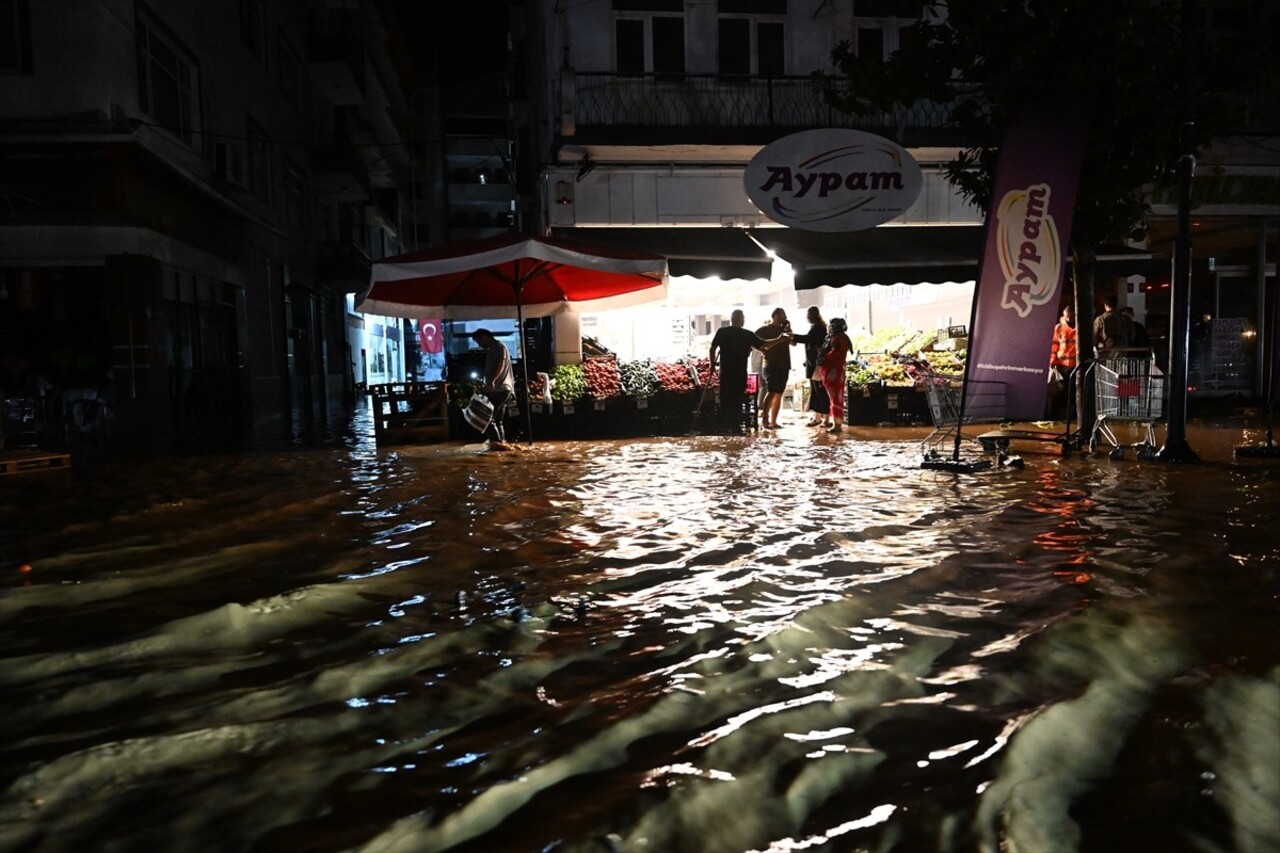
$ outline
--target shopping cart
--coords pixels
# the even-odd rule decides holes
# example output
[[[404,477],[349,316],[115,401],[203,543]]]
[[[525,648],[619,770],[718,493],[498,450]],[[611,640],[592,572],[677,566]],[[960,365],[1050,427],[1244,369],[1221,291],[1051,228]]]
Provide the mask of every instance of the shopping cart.
[[[963,435],[962,425],[1001,423],[1004,417],[1006,387],[1004,383],[975,380],[968,381],[968,401],[961,416],[962,403],[965,386],[962,376],[938,373],[928,373],[922,379],[934,429],[922,442],[922,451],[927,459],[940,457],[938,447],[949,439],[954,443],[962,440],[979,441],[976,437]]]
[[[1113,459],[1123,458],[1125,447],[1132,447],[1138,459],[1153,459],[1156,452],[1155,423],[1163,417],[1164,377],[1147,350],[1128,352],[1121,351],[1116,355],[1098,360],[1094,368],[1097,416],[1089,441],[1090,452],[1094,452],[1104,442],[1112,447],[1110,455]],[[1122,444],[1110,425],[1115,422],[1128,422],[1144,426],[1143,440],[1128,445]]]

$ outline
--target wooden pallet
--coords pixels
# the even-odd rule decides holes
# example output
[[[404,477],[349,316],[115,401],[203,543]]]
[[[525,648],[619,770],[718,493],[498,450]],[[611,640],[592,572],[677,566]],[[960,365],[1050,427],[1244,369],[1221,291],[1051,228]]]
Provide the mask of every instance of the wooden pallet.
[[[38,471],[63,470],[70,470],[70,454],[35,450],[18,451],[0,452],[0,476]]]

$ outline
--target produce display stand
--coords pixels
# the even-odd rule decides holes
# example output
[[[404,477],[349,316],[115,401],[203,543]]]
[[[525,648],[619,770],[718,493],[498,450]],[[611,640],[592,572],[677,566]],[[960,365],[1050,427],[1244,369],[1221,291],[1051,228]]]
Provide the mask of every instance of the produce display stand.
[[[904,426],[927,424],[929,419],[929,407],[923,387],[902,387],[877,384],[873,385],[849,385],[846,390],[845,421],[848,425],[867,426],[887,425]]]
[[[847,369],[846,424],[862,426],[904,426],[927,425],[931,422],[931,410],[925,387],[928,377],[943,373],[960,372],[964,365],[954,352],[918,351],[910,354],[876,352],[855,354]]]
[[[535,434],[542,438],[567,440],[625,438],[684,435],[691,431],[698,392],[659,392],[650,396],[623,395],[600,399],[584,397],[564,402],[533,402],[531,409]]]

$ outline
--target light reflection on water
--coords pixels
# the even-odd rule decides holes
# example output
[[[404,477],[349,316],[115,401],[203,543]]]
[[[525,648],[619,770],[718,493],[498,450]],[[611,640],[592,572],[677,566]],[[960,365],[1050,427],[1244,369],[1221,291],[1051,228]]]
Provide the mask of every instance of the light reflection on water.
[[[538,444],[520,454],[483,454],[455,446],[378,450],[359,428],[343,447],[156,462],[81,475],[25,477],[0,484],[3,751],[0,849],[368,850],[1250,850],[1280,847],[1280,538],[1273,532],[1280,477],[1276,467],[1220,459],[1189,466],[1026,454],[1027,465],[963,477],[918,469],[919,440],[837,440],[792,426],[765,438]]]

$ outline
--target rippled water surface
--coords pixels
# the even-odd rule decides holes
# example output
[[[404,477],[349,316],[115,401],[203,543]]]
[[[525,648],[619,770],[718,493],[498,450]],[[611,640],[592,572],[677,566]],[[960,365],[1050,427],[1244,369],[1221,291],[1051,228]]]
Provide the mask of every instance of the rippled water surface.
[[[1201,436],[1195,466],[1024,453],[1025,465],[960,476],[919,468],[920,438],[817,437],[795,423],[771,436],[536,444],[522,453],[480,453],[474,445],[377,449],[361,429],[343,447],[188,459],[0,479],[0,711],[0,850],[461,851],[1272,851],[1280,846],[1280,463],[1232,461],[1229,437]]]

